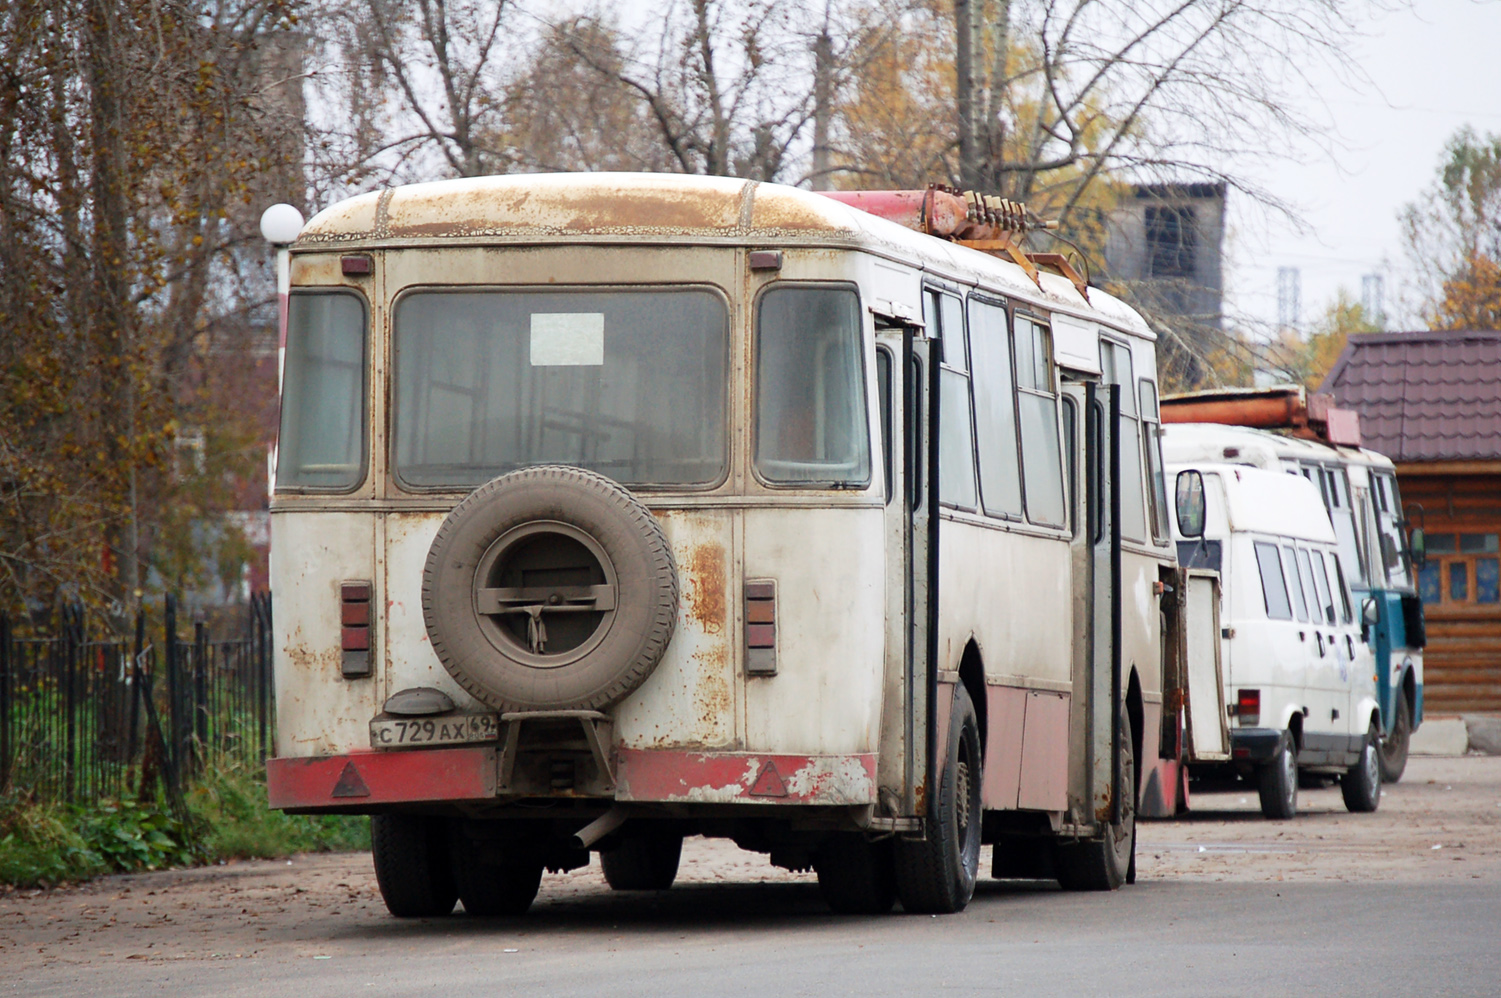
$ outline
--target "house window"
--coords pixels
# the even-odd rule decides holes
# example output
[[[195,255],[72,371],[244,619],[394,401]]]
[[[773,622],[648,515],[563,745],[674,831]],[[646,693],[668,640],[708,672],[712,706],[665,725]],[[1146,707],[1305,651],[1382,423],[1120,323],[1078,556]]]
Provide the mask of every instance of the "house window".
[[[1430,533],[1425,540],[1427,563],[1419,573],[1418,586],[1421,599],[1427,605],[1460,606],[1501,606],[1501,533]]]
[[[1193,278],[1196,274],[1197,227],[1195,209],[1190,206],[1148,206],[1145,211],[1145,222],[1149,271],[1148,276],[1156,278]]]

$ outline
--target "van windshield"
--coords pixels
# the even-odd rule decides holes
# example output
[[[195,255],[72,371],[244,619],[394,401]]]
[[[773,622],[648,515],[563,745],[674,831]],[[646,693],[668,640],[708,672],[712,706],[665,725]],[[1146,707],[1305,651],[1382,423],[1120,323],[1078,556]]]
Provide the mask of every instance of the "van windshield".
[[[704,486],[720,481],[727,463],[725,416],[728,315],[723,298],[707,290],[589,290],[419,292],[401,298],[394,315],[394,470],[401,483],[419,487],[472,487],[515,468],[554,463],[586,468],[631,486]]]

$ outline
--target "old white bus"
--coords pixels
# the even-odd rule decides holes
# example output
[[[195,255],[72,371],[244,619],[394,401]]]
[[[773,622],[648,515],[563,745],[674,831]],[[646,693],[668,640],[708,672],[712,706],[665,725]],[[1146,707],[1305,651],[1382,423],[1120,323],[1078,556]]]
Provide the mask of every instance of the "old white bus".
[[[1113,889],[1132,876],[1136,811],[1178,807],[1177,720],[1163,713],[1164,601],[1176,578],[1158,441],[1154,338],[1138,315],[1055,260],[1022,254],[1007,231],[1028,222],[1018,206],[933,190],[833,198],[777,185],[718,178],[604,174],[512,176],[413,185],[366,194],[325,209],[290,240],[281,431],[272,505],[278,755],[268,763],[271,804],[291,811],[371,814],[378,884],[393,915],[522,913],[546,872],[579,867],[597,850],[613,888],[660,889],[673,883],[684,835],[724,836],[786,868],[811,870],[838,911],[956,912],[973,894],[982,843],[994,842],[997,873],[1051,874],[1069,889]]]

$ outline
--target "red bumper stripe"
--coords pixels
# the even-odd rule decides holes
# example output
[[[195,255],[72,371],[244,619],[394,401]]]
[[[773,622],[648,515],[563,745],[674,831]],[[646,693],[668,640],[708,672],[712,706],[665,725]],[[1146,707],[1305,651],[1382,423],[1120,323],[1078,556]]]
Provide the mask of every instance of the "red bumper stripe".
[[[455,748],[406,751],[354,753],[347,755],[300,758],[274,758],[267,761],[269,803],[272,808],[347,808],[353,805],[486,799],[496,796],[497,754],[493,745]]]
[[[621,749],[618,753],[617,800],[720,803],[854,805],[876,803],[876,757],[872,754],[798,756],[719,752],[709,753]]]

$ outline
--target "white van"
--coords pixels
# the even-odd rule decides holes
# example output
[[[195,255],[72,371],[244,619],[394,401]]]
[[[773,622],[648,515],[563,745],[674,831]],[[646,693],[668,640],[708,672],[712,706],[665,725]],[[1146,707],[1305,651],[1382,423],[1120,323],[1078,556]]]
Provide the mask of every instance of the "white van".
[[[1228,765],[1237,777],[1258,782],[1262,812],[1269,818],[1289,818],[1296,812],[1299,772],[1337,775],[1350,811],[1374,811],[1379,801],[1379,720],[1372,653],[1351,595],[1335,532],[1317,488],[1303,477],[1241,465],[1203,463],[1175,468],[1179,498],[1175,531],[1181,565],[1221,573],[1221,650],[1231,749],[1229,763],[1192,767],[1196,775],[1214,775]]]

